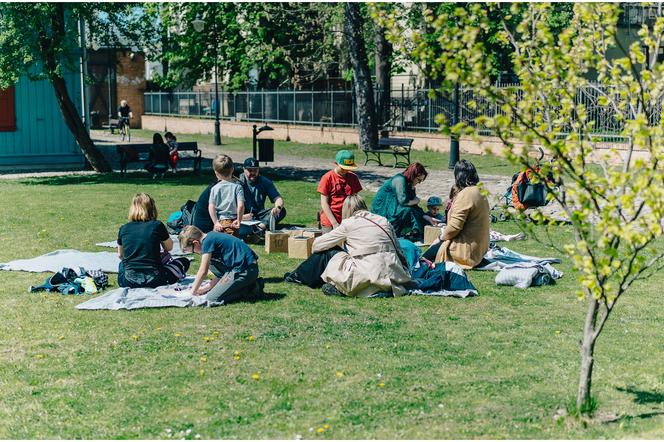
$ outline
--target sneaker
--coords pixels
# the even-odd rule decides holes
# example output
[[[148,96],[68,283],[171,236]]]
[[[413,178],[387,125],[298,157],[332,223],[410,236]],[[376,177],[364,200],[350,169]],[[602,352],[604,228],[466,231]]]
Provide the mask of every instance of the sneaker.
[[[332,284],[326,283],[321,287],[322,292],[326,295],[329,296],[346,296],[334,286]]]
[[[379,291],[367,297],[372,298],[389,298],[393,297],[393,293],[391,292],[383,291]]]
[[[284,281],[292,283],[300,284],[304,284],[302,282],[295,271],[291,272],[288,272],[284,274]]]

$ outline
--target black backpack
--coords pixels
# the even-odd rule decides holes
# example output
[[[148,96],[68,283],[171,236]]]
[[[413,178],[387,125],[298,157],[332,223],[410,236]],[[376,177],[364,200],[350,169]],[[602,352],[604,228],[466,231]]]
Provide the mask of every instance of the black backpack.
[[[181,208],[179,217],[172,217],[167,221],[166,226],[169,233],[176,235],[180,233],[184,226],[191,225],[193,218],[193,212],[196,202],[189,199]]]

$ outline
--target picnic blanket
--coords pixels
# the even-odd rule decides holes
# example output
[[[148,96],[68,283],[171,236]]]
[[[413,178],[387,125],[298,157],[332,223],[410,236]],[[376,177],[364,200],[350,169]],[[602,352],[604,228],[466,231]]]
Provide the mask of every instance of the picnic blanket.
[[[517,263],[524,263],[529,262],[542,265],[546,264],[559,263],[562,261],[558,258],[548,257],[540,257],[521,254],[505,247],[498,246],[494,244],[487,252],[483,260],[474,270],[480,270],[499,271],[506,266]]]
[[[131,310],[143,308],[181,307],[190,307],[207,306],[207,296],[192,296],[187,290],[194,281],[194,277],[188,277],[177,283],[171,285],[154,288],[119,288],[111,291],[103,295],[89,300],[77,305],[76,308],[80,310]]]
[[[61,249],[33,258],[16,260],[6,263],[0,263],[0,270],[13,271],[42,272],[59,272],[63,267],[74,268],[82,267],[91,270],[101,270],[107,273],[117,273],[120,260],[115,252],[83,252],[72,249]]]
[[[464,298],[478,295],[478,291],[470,281],[462,267],[455,263],[451,262],[445,262],[444,265],[438,264],[432,268],[422,262],[411,274],[413,281],[417,284],[417,288],[408,293],[414,295],[442,296]]]
[[[527,288],[531,286],[539,286],[543,285],[554,284],[556,279],[562,278],[563,273],[554,268],[551,264],[542,264],[534,262],[523,262],[508,265],[500,270],[495,279],[496,284],[514,286],[518,288]]]
[[[181,250],[178,235],[169,235],[173,242],[173,247],[170,253],[173,256],[177,256],[188,255],[185,253]],[[117,240],[113,241],[96,243],[97,246],[103,247],[118,248]]]

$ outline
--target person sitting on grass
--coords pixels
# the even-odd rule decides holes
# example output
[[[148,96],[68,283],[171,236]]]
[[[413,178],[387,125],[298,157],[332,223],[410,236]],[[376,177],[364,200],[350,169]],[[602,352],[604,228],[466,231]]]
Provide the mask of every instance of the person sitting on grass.
[[[211,190],[208,205],[208,211],[213,224],[213,231],[222,232],[238,237],[241,221],[243,218],[245,207],[245,201],[242,187],[233,176],[234,165],[232,160],[228,155],[218,154],[213,160],[212,164],[215,175],[219,181]]]
[[[456,165],[454,171],[455,185],[451,194],[452,200],[447,219],[447,225],[442,231],[440,238],[424,253],[424,257],[437,263],[452,261],[467,269],[473,268],[481,262],[489,248],[489,233],[490,229],[489,206],[488,200],[481,192],[478,186],[480,180],[473,164],[465,160],[461,160]]]
[[[346,251],[340,251],[331,257],[321,277],[325,283],[321,288],[324,294],[355,297],[396,296],[405,294],[407,285],[411,280],[406,262],[393,229],[387,219],[368,211],[366,204],[359,194],[348,196],[343,203],[342,216],[343,220],[337,228],[315,239],[312,248],[313,253],[321,252],[339,246],[344,246]]]
[[[398,236],[414,241],[422,240],[424,229],[424,211],[419,206],[420,199],[416,195],[415,187],[426,179],[428,174],[423,165],[419,163],[411,163],[404,172],[397,174],[385,182],[378,191],[373,201],[371,211],[388,219]]]
[[[169,148],[169,162],[173,172],[177,172],[177,163],[179,158],[178,147],[177,139],[174,134],[170,132],[166,132],[164,136],[166,143]]]
[[[438,227],[445,224],[445,215],[440,213],[440,211],[442,204],[442,199],[437,196],[432,196],[427,199],[427,207],[428,211],[423,216],[424,220],[430,225]]]
[[[135,288],[146,287],[152,288],[177,282],[179,278],[162,263],[162,251],[167,252],[172,249],[173,243],[163,223],[157,220],[157,209],[154,201],[151,196],[145,193],[139,193],[134,196],[129,210],[128,223],[123,225],[119,230],[117,241],[118,245],[118,255],[121,260],[118,273],[118,286],[123,287]],[[185,275],[191,262],[185,258],[175,258],[170,260],[168,266],[177,266],[180,275]]]
[[[259,278],[258,257],[252,249],[239,239],[227,234],[213,231],[206,234],[194,226],[186,226],[179,235],[181,249],[186,252],[193,252],[201,255],[200,266],[191,289],[191,294],[195,296],[206,295],[209,306],[223,305],[233,301],[243,299],[247,300],[256,298],[263,294],[264,283],[263,279]],[[216,277],[208,283],[202,284],[207,275],[210,270]]]
[[[169,159],[169,147],[164,142],[163,137],[158,133],[153,134],[153,144],[150,150],[148,161],[145,165],[146,170],[153,175],[153,178],[163,175],[168,169]]]
[[[264,176],[260,175],[259,163],[255,158],[251,157],[245,160],[243,164],[244,172],[240,175],[239,181],[242,186],[245,200],[245,214],[243,219],[248,221],[250,220],[261,221],[257,226],[261,232],[269,228],[271,219],[273,220],[274,227],[286,216],[286,210],[284,207],[284,201],[272,181]],[[271,208],[265,208],[265,204],[267,197],[275,206]],[[243,232],[244,228],[241,231],[241,237],[251,232]]]
[[[359,193],[362,189],[360,182],[357,175],[351,171],[357,169],[354,158],[354,154],[348,150],[342,150],[337,152],[335,159],[335,168],[324,174],[319,183],[317,190],[321,197],[321,205],[320,222],[321,226],[324,231],[329,231],[339,226],[342,218],[342,206],[344,201],[348,196]]]

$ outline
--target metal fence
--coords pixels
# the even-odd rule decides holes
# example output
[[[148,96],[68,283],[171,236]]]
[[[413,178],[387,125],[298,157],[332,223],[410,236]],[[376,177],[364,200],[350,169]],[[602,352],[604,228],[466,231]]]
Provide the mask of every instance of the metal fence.
[[[220,117],[225,120],[265,122],[305,125],[355,127],[356,119],[354,94],[348,90],[309,91],[281,90],[259,90],[236,92],[220,92]],[[386,126],[391,130],[438,131],[440,126],[436,122],[436,116],[442,113],[449,122],[454,112],[454,104],[451,98],[432,93],[429,89],[403,88],[391,91],[390,108],[390,120]],[[192,116],[202,118],[214,118],[216,103],[213,92],[152,92],[144,94],[144,112],[149,115]],[[587,121],[591,121],[593,133],[604,135],[609,139],[622,138],[617,136],[623,129],[625,121],[617,117],[612,108],[601,104],[600,96],[607,94],[607,90],[600,86],[591,84],[579,88],[575,98],[576,103],[585,105]],[[475,118],[484,115],[491,117],[501,113],[500,109],[470,91],[461,89],[459,97],[459,120],[475,127]],[[650,112],[649,119],[654,126],[661,120],[661,103]],[[503,85],[512,89],[518,101],[522,92],[517,85]],[[619,98],[617,91],[608,91],[609,95]]]

